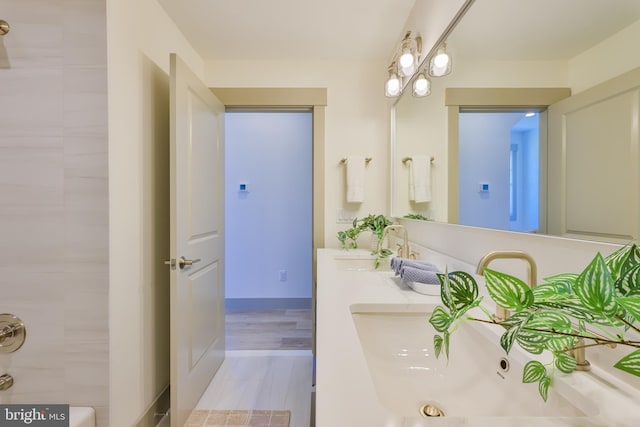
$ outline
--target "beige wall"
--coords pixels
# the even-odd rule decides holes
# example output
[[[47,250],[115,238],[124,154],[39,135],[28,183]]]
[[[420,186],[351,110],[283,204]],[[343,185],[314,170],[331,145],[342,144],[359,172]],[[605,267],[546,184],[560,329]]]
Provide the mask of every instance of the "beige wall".
[[[296,62],[276,61],[210,61],[205,64],[206,71],[205,82],[209,87],[306,87],[327,88],[328,97],[325,120],[325,247],[337,247],[339,243],[336,237],[337,231],[345,228],[345,224],[336,224],[336,210],[345,206],[356,211],[358,216],[364,216],[370,213],[388,213],[388,146],[389,132],[388,105],[383,92],[386,64],[373,62],[333,62],[311,61]],[[373,159],[367,168],[367,180],[365,188],[365,201],[359,206],[345,203],[345,171],[339,160],[348,155],[364,155]]]
[[[8,20],[12,31],[1,39],[5,49],[0,49],[0,63],[9,62],[9,68],[0,69],[0,281],[0,312],[12,313],[22,318],[27,328],[27,340],[16,353],[0,355],[1,372],[15,376],[13,388],[0,394],[0,403],[69,403],[76,406],[92,406],[97,409],[99,426],[107,427],[109,374],[108,345],[108,237],[106,27],[104,0],[52,2],[47,0],[0,0],[0,18]]]
[[[640,66],[640,55],[636,55],[638,41],[640,37],[640,20],[595,46],[570,60],[568,66],[568,82],[574,94],[582,91]]]
[[[168,255],[168,207],[169,81],[169,52],[176,52],[200,77],[204,71],[202,61],[155,0],[110,0],[108,5],[109,81],[109,202],[110,224],[110,362],[112,367],[110,390],[112,426],[132,426],[143,414],[169,383],[169,291],[169,274],[162,262]]]

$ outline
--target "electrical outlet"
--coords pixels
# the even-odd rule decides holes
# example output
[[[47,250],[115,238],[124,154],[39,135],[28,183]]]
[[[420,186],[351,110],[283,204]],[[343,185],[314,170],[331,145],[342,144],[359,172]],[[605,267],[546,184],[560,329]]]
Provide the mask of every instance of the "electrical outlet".
[[[338,223],[351,224],[353,221],[357,216],[357,211],[353,211],[345,209],[338,209],[337,212],[337,217],[336,222]]]
[[[287,281],[287,270],[280,270],[279,273],[279,279],[282,283],[283,282]]]

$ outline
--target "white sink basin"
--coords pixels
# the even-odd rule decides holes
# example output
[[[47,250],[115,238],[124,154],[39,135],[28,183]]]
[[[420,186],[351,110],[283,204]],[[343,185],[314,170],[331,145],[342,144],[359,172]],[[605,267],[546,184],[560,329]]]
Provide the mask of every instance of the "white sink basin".
[[[381,305],[371,306],[370,311],[364,305],[352,306],[352,315],[368,366],[380,403],[393,413],[402,416],[417,417],[424,404],[432,405],[443,411],[446,417],[467,416],[501,417],[506,416],[555,417],[580,417],[597,415],[599,411],[597,405],[566,384],[556,375],[546,403],[539,397],[537,384],[522,384],[522,366],[529,360],[527,354],[514,348],[507,357],[493,334],[481,331],[494,327],[470,322],[465,323],[452,335],[449,361],[443,354],[437,360],[433,348],[433,338],[435,331],[428,322],[429,315],[427,307],[421,312],[406,312],[400,307],[395,311],[381,311]]]

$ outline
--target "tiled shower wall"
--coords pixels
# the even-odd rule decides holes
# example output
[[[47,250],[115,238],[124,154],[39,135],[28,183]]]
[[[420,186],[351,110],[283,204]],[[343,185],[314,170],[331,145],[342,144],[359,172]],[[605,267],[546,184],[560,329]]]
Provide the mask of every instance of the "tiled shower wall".
[[[0,38],[0,312],[12,313],[22,318],[27,328],[27,338],[23,347],[14,353],[0,355],[0,374],[7,373],[14,377],[14,387],[0,394],[0,403],[68,403],[75,406],[93,406],[98,410],[99,427],[108,426],[108,238],[106,8],[106,0],[0,0],[0,17],[11,24],[10,33]]]

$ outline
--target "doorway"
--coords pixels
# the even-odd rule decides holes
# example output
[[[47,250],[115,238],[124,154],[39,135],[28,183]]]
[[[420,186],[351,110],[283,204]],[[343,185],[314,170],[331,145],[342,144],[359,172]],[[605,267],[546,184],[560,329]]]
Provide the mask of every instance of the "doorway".
[[[226,300],[228,309],[262,309],[311,308],[313,243],[312,226],[313,195],[312,154],[313,144],[312,111],[308,109],[270,109],[266,110],[228,109],[225,115],[226,145],[225,151],[226,283]]]
[[[539,128],[546,130],[540,133],[539,160],[539,204],[538,233],[546,233],[547,227],[547,145],[546,138],[547,118],[546,109],[551,105],[570,96],[571,92],[569,88],[446,88],[445,93],[445,103],[447,107],[448,137],[447,149],[448,153],[447,170],[448,191],[447,210],[448,223],[459,224],[460,203],[459,190],[459,115],[462,110],[499,111],[518,109],[540,112],[539,119]]]
[[[459,116],[459,224],[522,232],[535,232],[539,231],[540,159],[540,121],[538,112],[527,110],[486,111],[481,110],[461,110]]]
[[[313,211],[312,215],[313,227],[313,252],[311,326],[313,337],[315,329],[316,261],[317,248],[324,247],[325,235],[324,227],[325,217],[324,199],[325,195],[324,178],[325,164],[325,121],[327,101],[327,88],[211,88],[213,92],[222,102],[228,110],[237,109],[251,109],[255,110],[277,108],[283,109],[304,108],[312,112],[313,142],[312,154],[313,198]]]

